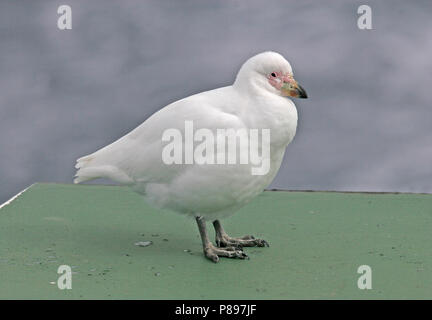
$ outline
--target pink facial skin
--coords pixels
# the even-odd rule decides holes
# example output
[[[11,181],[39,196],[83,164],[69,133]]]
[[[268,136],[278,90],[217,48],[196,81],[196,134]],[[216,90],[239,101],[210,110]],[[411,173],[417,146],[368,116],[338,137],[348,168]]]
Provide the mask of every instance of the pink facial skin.
[[[275,88],[279,90],[281,90],[282,86],[286,83],[290,83],[295,84],[295,81],[292,75],[288,73],[282,74],[284,73],[278,72],[273,72],[267,76],[268,79],[270,84]],[[276,76],[277,77],[273,77],[272,74],[275,74]]]

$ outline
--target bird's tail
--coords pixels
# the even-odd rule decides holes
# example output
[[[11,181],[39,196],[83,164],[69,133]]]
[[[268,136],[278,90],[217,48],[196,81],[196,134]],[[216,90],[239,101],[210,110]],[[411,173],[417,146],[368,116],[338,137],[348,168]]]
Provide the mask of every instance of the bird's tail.
[[[97,152],[77,159],[75,167],[77,171],[75,175],[74,182],[75,184],[100,178],[106,178],[122,184],[129,185],[134,183],[133,179],[117,166],[113,164],[107,164],[106,161],[102,161],[99,151]]]
[[[95,173],[94,167],[92,168],[90,164],[93,159],[92,155],[88,155],[77,159],[75,167],[77,171],[75,175],[74,182],[76,184],[98,178],[98,175],[96,171]]]

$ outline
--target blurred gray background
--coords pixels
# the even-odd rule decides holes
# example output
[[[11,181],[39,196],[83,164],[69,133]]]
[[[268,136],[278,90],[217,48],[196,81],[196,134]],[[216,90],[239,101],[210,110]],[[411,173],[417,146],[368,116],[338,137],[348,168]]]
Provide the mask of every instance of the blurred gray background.
[[[141,1],[19,1],[0,2],[0,203],[34,182],[72,182],[75,158],[92,152],[124,135],[166,104],[191,94],[231,84],[240,65],[253,54],[268,50],[278,51],[291,62],[296,78],[308,92],[310,100],[295,100],[299,111],[298,135],[288,149],[283,166],[271,187],[289,189],[420,192],[432,192],[432,58],[432,1],[426,1],[249,1]],[[357,7],[368,3],[373,9],[373,30],[358,30],[357,25]],[[72,8],[73,30],[61,31],[57,28],[57,7],[68,3]]]

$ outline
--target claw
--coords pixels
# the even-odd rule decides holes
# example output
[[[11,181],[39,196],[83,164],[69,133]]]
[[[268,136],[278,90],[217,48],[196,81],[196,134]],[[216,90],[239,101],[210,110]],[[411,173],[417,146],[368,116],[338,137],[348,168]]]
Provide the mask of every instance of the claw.
[[[255,240],[257,241],[257,246],[260,247],[269,247],[269,243],[266,240],[260,239]]]
[[[244,252],[242,250],[241,257],[243,259],[248,259],[249,260],[250,259],[248,255]]]

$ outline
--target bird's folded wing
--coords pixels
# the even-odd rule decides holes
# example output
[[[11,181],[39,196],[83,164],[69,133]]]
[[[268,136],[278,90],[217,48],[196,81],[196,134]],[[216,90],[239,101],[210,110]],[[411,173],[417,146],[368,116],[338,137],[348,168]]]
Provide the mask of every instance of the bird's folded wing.
[[[79,158],[76,165],[77,170],[75,183],[98,178],[107,178],[123,184],[154,182],[163,183],[168,182],[185,171],[186,166],[164,164],[162,160],[162,151],[167,142],[162,142],[162,135],[166,129],[177,129],[184,135],[185,121],[193,121],[194,129],[205,128],[212,130],[220,128],[244,128],[244,123],[231,111],[236,102],[230,88],[227,87],[198,94],[175,102],[162,109],[153,115],[142,124],[126,135],[109,145],[87,156]]]

